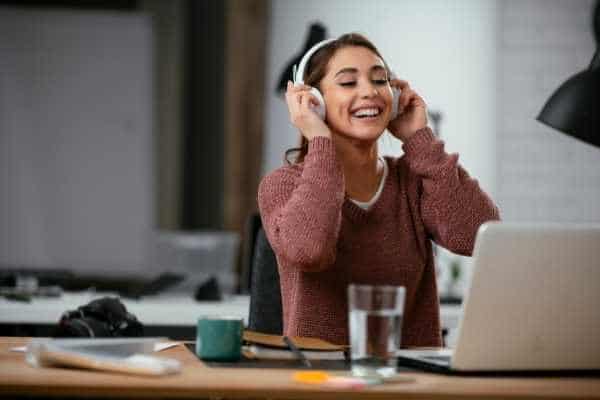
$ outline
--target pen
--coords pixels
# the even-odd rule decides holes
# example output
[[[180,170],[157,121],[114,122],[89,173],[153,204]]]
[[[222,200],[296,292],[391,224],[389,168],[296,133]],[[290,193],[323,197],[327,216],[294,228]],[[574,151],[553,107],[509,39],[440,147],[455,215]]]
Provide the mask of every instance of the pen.
[[[312,364],[310,362],[300,350],[293,342],[289,337],[285,336],[282,337],[284,341],[295,356],[302,362],[304,366],[308,368],[312,368]]]

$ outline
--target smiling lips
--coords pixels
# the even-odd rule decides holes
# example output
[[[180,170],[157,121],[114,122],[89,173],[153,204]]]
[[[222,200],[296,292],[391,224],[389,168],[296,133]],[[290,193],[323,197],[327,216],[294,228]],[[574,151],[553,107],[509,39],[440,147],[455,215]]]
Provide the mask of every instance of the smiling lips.
[[[376,118],[380,115],[382,111],[379,107],[375,106],[372,106],[368,107],[362,107],[352,112],[351,115],[356,118],[363,119],[372,119]]]

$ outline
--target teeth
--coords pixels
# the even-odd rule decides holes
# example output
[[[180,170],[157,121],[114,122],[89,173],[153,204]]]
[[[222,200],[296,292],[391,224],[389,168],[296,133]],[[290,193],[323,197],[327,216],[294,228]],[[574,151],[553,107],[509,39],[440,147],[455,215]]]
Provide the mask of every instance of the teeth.
[[[379,109],[377,108],[365,108],[359,110],[353,114],[356,117],[370,117],[379,115]]]

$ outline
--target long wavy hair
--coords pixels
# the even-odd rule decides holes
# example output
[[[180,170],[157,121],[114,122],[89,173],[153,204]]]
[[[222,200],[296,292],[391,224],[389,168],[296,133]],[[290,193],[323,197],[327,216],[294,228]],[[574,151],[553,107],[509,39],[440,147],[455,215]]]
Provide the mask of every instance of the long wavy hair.
[[[383,60],[383,58],[375,45],[364,36],[358,33],[349,33],[343,35],[321,48],[313,54],[306,67],[304,80],[305,84],[321,90],[320,83],[324,76],[326,75],[329,62],[338,50],[348,47],[362,47],[367,48]],[[299,163],[303,162],[308,150],[308,140],[300,133],[300,142],[299,146],[287,150],[284,157],[287,164]],[[390,72],[388,69],[388,76]]]

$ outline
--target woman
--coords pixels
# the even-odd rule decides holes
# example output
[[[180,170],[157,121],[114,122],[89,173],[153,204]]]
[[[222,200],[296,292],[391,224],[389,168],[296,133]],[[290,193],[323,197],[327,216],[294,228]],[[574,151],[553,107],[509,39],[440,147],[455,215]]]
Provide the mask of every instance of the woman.
[[[375,46],[360,34],[347,34],[323,46],[311,57],[304,75],[306,85],[287,85],[286,99],[292,123],[300,130],[303,142],[295,163],[275,170],[261,181],[258,196],[259,208],[268,239],[277,257],[281,283],[284,329],[285,335],[317,337],[339,344],[348,344],[347,299],[346,290],[349,283],[400,285],[406,288],[405,311],[402,330],[402,347],[441,345],[438,299],[431,239],[455,253],[471,255],[477,229],[484,221],[499,219],[498,210],[491,200],[459,164],[457,154],[449,155],[427,126],[426,104],[405,80],[390,79],[390,72]],[[398,158],[378,157],[377,140],[386,128],[403,143],[404,156]],[[311,86],[319,89],[326,105],[326,118],[322,120],[314,110],[318,100],[310,91]],[[401,90],[398,105],[398,116],[392,120],[392,86]]]

